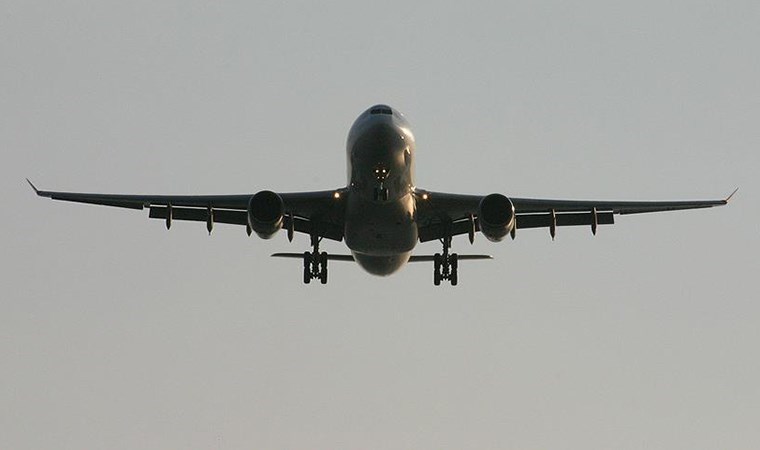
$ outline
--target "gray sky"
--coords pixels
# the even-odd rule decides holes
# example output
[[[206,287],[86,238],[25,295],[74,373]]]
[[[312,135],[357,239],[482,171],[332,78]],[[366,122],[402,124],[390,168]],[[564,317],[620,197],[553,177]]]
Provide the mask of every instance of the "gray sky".
[[[0,180],[5,209],[0,236],[0,449],[464,448],[665,449],[758,448],[760,414],[760,305],[754,280],[758,272],[760,126],[760,8],[755,1],[673,2],[310,2],[304,3],[168,1],[4,1],[0,5]],[[241,228],[221,225],[208,238],[203,224],[177,223],[170,232],[144,213],[36,199],[22,179],[28,176],[45,189],[133,193],[201,194],[333,188],[345,184],[344,138],[355,116],[375,102],[386,102],[406,113],[418,140],[417,180],[420,187],[457,192],[600,199],[717,199],[740,187],[734,204],[722,209],[621,218],[592,238],[588,229],[560,229],[554,243],[545,230],[523,230],[515,242],[455,241],[455,251],[492,253],[497,261],[461,264],[459,287],[432,287],[432,267],[416,264],[389,278],[374,278],[352,265],[333,264],[329,286],[302,286],[299,262],[267,258],[273,251],[304,251],[307,238],[248,239]],[[425,244],[418,251],[432,254],[438,246]],[[330,243],[327,251],[345,252],[340,244]]]

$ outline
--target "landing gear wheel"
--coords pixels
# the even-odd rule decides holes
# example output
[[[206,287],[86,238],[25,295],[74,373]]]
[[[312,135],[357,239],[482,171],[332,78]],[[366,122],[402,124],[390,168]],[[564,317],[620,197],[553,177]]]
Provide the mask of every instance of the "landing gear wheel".
[[[312,278],[311,273],[311,253],[307,252],[304,252],[303,265],[303,280],[305,284],[309,284]]]
[[[458,282],[458,256],[456,253],[451,255],[450,260],[450,277],[449,279],[452,286],[456,286]]]
[[[434,274],[433,278],[434,284],[435,286],[439,286],[441,282],[441,256],[438,252],[434,256]]]
[[[326,252],[322,252],[320,255],[319,268],[319,277],[321,284],[326,284],[327,280],[328,270],[327,271],[328,256]]]

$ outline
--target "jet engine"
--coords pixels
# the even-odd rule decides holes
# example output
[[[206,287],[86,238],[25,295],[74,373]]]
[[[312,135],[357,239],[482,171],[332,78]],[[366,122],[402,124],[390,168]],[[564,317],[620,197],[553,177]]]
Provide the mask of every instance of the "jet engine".
[[[282,228],[284,220],[284,203],[281,197],[274,192],[265,190],[259,192],[252,196],[249,202],[247,214],[248,218],[248,226],[252,230],[260,237],[264,239],[270,239]]]
[[[515,213],[514,206],[509,198],[501,194],[494,193],[486,196],[481,201],[479,207],[478,218],[480,230],[485,237],[492,242],[496,242],[500,241],[510,233],[515,225]]]

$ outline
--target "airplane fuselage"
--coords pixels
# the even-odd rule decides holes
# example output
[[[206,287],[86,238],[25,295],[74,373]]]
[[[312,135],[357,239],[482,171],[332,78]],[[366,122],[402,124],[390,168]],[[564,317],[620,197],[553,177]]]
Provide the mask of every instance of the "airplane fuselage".
[[[414,170],[415,140],[408,123],[400,113],[385,105],[376,105],[361,114],[350,129],[347,141],[348,180],[345,216],[345,242],[357,262],[367,271],[376,275],[389,275],[402,267],[409,259],[418,237],[417,225],[415,221]]]

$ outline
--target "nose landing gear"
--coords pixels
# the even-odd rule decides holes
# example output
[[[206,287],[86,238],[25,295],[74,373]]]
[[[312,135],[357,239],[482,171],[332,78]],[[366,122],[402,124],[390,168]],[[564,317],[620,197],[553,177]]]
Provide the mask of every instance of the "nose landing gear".
[[[434,256],[434,268],[433,281],[436,286],[440,285],[441,280],[448,280],[452,286],[456,286],[458,282],[458,255],[455,253],[449,255],[449,249],[451,246],[451,237],[444,237],[441,241],[443,245],[443,253],[436,253]]]
[[[375,178],[379,185],[373,189],[373,201],[380,201],[384,202],[388,201],[388,190],[384,184],[389,174],[389,171],[386,166],[382,164],[377,164],[374,169],[374,174]]]
[[[387,202],[388,200],[388,189],[384,187],[382,183],[378,186],[380,187],[375,187],[373,193],[373,199],[374,201],[378,201]]]
[[[312,236],[311,240],[313,251],[311,252],[304,252],[303,259],[303,280],[305,284],[309,284],[312,279],[319,279],[322,284],[326,284],[328,272],[327,269],[328,255],[325,251],[320,253],[319,248],[321,237]]]

